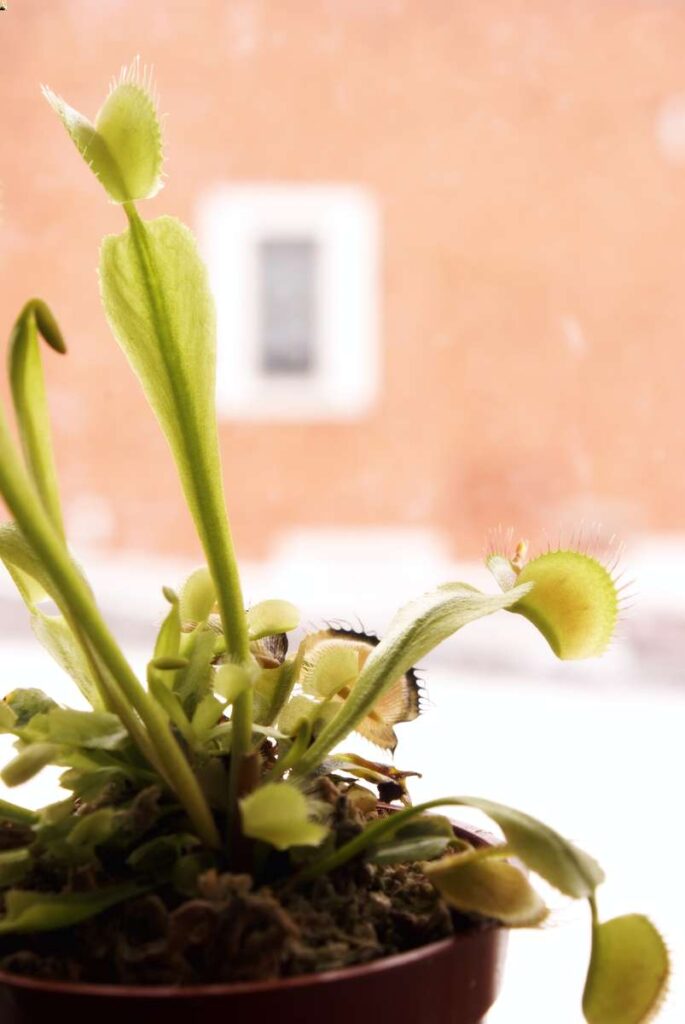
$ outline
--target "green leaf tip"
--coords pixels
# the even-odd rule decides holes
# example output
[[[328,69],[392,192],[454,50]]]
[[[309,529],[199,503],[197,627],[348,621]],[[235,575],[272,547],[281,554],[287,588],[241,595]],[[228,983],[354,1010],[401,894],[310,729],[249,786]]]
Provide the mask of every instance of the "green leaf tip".
[[[495,919],[510,927],[532,927],[538,925],[547,917],[548,911],[542,899],[519,868],[505,860],[493,859],[489,850],[485,858],[480,851],[472,850],[422,865],[424,872],[449,904],[464,913],[474,913]]]
[[[577,660],[600,656],[606,651],[614,634],[619,612],[619,592],[610,568],[588,553],[571,549],[549,551],[524,563],[525,548],[523,544],[518,547],[516,557],[510,560],[500,553],[492,553],[485,562],[504,591],[509,591],[514,580],[517,585],[532,584],[528,593],[510,607],[510,611],[524,616],[541,632],[556,655],[562,660]]]
[[[109,94],[97,115],[94,123],[69,105],[47,87],[43,86],[43,94],[58,115],[75,145],[111,198],[119,204],[155,196],[162,186],[163,151],[161,130],[151,72],[148,68],[142,68],[137,57],[130,66],[123,68],[119,78],[113,82]]]
[[[56,893],[11,889],[5,895],[5,916],[0,919],[0,934],[25,933],[48,931],[69,927],[98,914],[116,904],[140,894],[144,889],[139,885],[128,883],[113,887],[85,892],[72,892]]]
[[[669,956],[662,937],[648,918],[639,914],[628,914],[593,926],[592,954],[583,999],[583,1010],[587,1024],[641,1024],[654,1019],[660,1008],[666,993],[669,971]]]
[[[47,304],[41,299],[35,298],[30,300],[25,304],[14,325],[10,341],[10,361],[12,351],[20,344],[32,318],[40,334],[48,345],[59,354],[66,354],[67,348],[63,335],[55,317]]]

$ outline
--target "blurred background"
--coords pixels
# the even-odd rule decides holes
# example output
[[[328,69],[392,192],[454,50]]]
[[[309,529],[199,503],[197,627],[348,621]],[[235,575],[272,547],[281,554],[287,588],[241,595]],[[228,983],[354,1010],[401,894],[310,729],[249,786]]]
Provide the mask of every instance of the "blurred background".
[[[685,831],[678,815],[685,726],[685,433],[682,408],[685,319],[685,6],[678,0],[277,0],[14,0],[0,17],[2,96],[0,143],[0,321],[6,334],[27,296],[40,295],[55,309],[69,344],[69,356],[45,355],[69,536],[122,640],[141,661],[163,611],[160,586],[177,583],[201,558],[165,443],[103,319],[95,267],[101,237],[123,229],[123,217],[84,166],[38,90],[43,82],[94,117],[113,73],[136,56],[153,67],[165,117],[168,182],[142,214],[174,213],[192,225],[208,263],[218,310],[218,406],[228,501],[249,602],[276,595],[300,602],[307,623],[340,617],[380,631],[397,605],[447,578],[490,586],[479,559],[498,523],[538,548],[600,533],[621,538],[631,601],[614,648],[598,664],[555,663],[541,638],[513,615],[478,623],[427,662],[429,705],[422,720],[400,730],[399,764],[424,770],[416,795],[468,790],[524,806],[591,848],[608,869],[605,912],[644,909],[664,928],[676,956],[685,957],[678,855]],[[580,1024],[577,994],[587,952],[585,911],[561,906],[547,935],[514,936],[510,970],[491,1024]],[[34,644],[22,609],[4,575],[0,580],[0,685],[69,687]],[[677,977],[663,1021],[682,1021],[685,1005]],[[45,802],[44,779],[25,798]]]

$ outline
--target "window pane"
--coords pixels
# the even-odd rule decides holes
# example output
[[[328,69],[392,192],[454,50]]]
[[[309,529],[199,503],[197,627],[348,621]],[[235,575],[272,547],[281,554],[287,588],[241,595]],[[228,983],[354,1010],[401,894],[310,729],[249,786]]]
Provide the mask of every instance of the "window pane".
[[[297,374],[308,375],[314,370],[316,354],[316,286],[318,247],[312,239],[288,239],[280,238],[261,241],[258,251],[259,344],[261,371],[267,375]]]

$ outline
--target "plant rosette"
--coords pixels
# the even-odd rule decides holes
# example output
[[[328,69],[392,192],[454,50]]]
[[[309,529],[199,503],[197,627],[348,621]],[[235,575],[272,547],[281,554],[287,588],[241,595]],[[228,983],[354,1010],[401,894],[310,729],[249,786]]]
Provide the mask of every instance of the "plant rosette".
[[[507,929],[540,927],[549,911],[534,885],[538,877],[566,897],[588,901],[592,945],[582,1007],[588,1024],[638,1024],[656,1015],[670,969],[664,942],[650,921],[639,913],[601,921],[595,894],[605,876],[592,858],[545,823],[490,799],[456,794],[413,806],[408,795],[408,772],[340,750],[355,731],[386,752],[395,752],[395,725],[415,719],[422,708],[415,663],[470,622],[502,610],[525,616],[564,660],[600,656],[612,639],[621,599],[610,568],[586,551],[556,549],[526,560],[524,549],[493,551],[487,562],[501,590],[489,595],[461,582],[448,582],[399,609],[382,638],[333,627],[295,637],[299,612],[286,600],[266,600],[245,610],[222,483],[216,418],[214,309],[206,273],[189,229],[170,216],[144,221],[135,204],[155,196],[162,184],[162,136],[150,77],[135,64],[116,80],[93,123],[47,89],[45,94],[83,158],[128,221],[124,233],[103,240],[99,273],[104,310],[169,444],[206,561],[178,590],[162,589],[167,606],[143,680],[137,676],[99,610],[94,594],[66,542],[51,438],[40,342],[62,355],[67,347],[52,311],[39,298],[28,301],[14,325],[9,344],[10,391],[18,441],[0,409],[0,492],[13,519],[0,528],[0,556],[20,591],[37,637],[74,681],[91,710],[66,708],[38,689],[14,690],[0,705],[0,730],[16,739],[16,755],[1,771],[6,786],[20,785],[49,765],[60,766],[64,799],[35,813],[4,801],[0,806],[0,969],[6,1021],[37,1021],[58,1005],[74,1021],[162,1011],[173,1020],[196,1010],[222,1009],[235,1023],[269,1009],[300,1024],[319,1019],[373,1021],[384,1011],[398,1024],[476,1024],[495,997]],[[455,832],[444,812],[475,807],[501,829],[503,842],[483,844],[471,833]]]

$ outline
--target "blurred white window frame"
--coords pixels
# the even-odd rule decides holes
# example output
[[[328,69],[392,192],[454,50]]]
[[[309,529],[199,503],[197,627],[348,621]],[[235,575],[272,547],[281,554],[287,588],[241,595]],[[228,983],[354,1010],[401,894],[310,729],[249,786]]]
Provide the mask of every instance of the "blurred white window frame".
[[[217,404],[220,417],[259,420],[347,420],[361,417],[373,407],[379,385],[379,292],[378,217],[375,203],[365,189],[334,185],[237,184],[218,187],[204,197],[199,210],[199,231],[217,307]],[[279,310],[290,313],[295,326],[278,327]],[[291,340],[295,350],[283,359]]]

